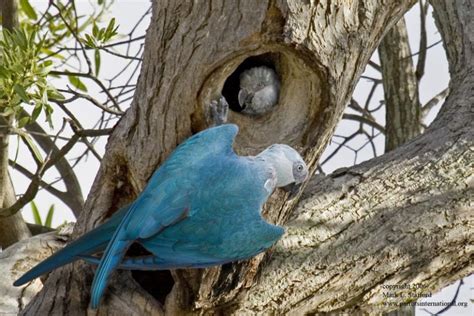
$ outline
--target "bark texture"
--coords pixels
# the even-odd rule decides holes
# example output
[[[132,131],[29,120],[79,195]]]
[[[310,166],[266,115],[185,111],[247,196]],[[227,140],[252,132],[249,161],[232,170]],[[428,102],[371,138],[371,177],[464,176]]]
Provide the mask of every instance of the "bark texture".
[[[408,141],[421,133],[421,106],[419,101],[418,80],[411,56],[411,51],[405,19],[401,18],[386,34],[379,45],[378,50],[381,66],[386,115],[385,116],[385,152],[392,150]],[[400,310],[391,312],[388,316],[394,316],[415,315],[415,306],[403,306]],[[424,5],[420,3],[420,11],[424,10]],[[427,46],[420,43],[420,50]],[[423,20],[426,15],[422,11],[421,15]],[[424,28],[424,21],[421,21],[421,27]],[[422,36],[422,40],[427,38]],[[423,63],[419,61],[420,66]],[[424,71],[420,70],[420,74]]]
[[[463,58],[463,74],[454,75],[450,95],[438,119],[425,135],[378,159],[324,179],[313,179],[298,210],[290,215],[299,198],[289,201],[280,193],[276,193],[265,213],[271,221],[281,223],[291,215],[286,236],[276,247],[273,256],[207,270],[173,271],[173,283],[166,274],[145,274],[156,287],[147,292],[126,272],[115,273],[98,313],[104,315],[129,314],[133,315],[193,313],[237,313],[274,312],[371,311],[396,309],[381,306],[381,285],[396,282],[419,282],[433,290],[471,272],[473,249],[465,245],[473,241],[472,230],[466,230],[472,223],[472,134],[473,77],[471,60]],[[360,74],[383,35],[403,14],[414,1],[375,1],[322,1],[315,3],[297,1],[245,2],[189,2],[162,1],[153,3],[153,15],[147,35],[143,66],[133,105],[117,126],[108,143],[107,151],[85,207],[76,226],[76,235],[94,227],[140,191],[153,171],[185,137],[207,126],[208,103],[220,94],[226,80],[247,57],[254,56],[252,62],[272,63],[281,77],[282,89],[278,107],[261,118],[251,118],[232,112],[229,121],[238,123],[241,130],[235,149],[241,153],[252,153],[271,143],[282,141],[300,148],[312,168],[335,128]],[[52,272],[41,291],[22,314],[84,314],[87,310],[92,272],[88,265],[77,263]],[[444,39],[449,43],[454,36],[464,44],[448,55],[451,63],[473,50],[469,33],[453,35],[450,28],[461,30],[470,22],[462,2],[434,3],[436,9],[447,5],[447,17],[439,18]],[[169,286],[172,292],[158,292]]]
[[[18,24],[18,5],[17,0],[2,0],[0,3],[0,8],[2,15],[2,26],[10,30],[17,26]]]
[[[31,236],[31,234],[20,212],[8,217],[0,217],[0,248],[4,249],[15,243],[20,240],[26,239]],[[9,207],[16,202],[16,198],[14,190],[13,185],[9,176],[8,167],[5,167],[6,172],[6,178],[4,178],[2,187],[1,188],[1,195],[3,195],[1,202],[2,207]]]
[[[31,282],[27,285],[20,288],[11,286],[14,281],[40,261],[45,259],[56,251],[64,247],[65,243],[72,231],[72,225],[66,225],[57,231],[30,238],[16,243],[0,253],[0,293],[3,293],[0,297],[0,314],[9,314],[14,315],[18,314],[42,287],[42,282],[38,279]]]
[[[378,49],[382,68],[382,73],[386,114],[385,137],[385,152],[392,150],[421,133],[421,110],[418,91],[418,82],[412,60],[405,20],[402,18],[396,24],[384,37]]]

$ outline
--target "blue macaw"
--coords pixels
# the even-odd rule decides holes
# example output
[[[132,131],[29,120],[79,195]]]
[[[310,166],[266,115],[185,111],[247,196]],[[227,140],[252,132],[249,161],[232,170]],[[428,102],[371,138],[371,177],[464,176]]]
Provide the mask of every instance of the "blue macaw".
[[[261,216],[261,208],[275,188],[301,184],[308,177],[308,169],[298,152],[286,145],[273,145],[256,156],[237,156],[231,147],[239,128],[232,124],[225,124],[205,130],[192,136],[178,147],[155,173],[143,191],[135,201],[119,210],[106,222],[87,233],[33,268],[17,280],[14,285],[19,286],[56,268],[81,258],[98,265],[92,285],[90,308],[97,309],[111,272],[118,268],[144,270],[191,268],[202,268],[250,258],[272,246],[284,234],[284,229],[266,222]],[[151,255],[133,258],[124,258],[126,250],[134,242],[140,243]],[[100,259],[92,255],[105,249],[104,254]]]

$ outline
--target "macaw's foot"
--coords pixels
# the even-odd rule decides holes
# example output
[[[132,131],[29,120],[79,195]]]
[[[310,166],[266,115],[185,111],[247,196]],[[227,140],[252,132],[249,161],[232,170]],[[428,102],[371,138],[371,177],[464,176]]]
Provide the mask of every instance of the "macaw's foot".
[[[212,126],[216,126],[221,125],[227,122],[227,118],[228,114],[229,106],[225,98],[226,97],[221,96],[218,100],[215,100],[211,101],[210,106],[210,112],[211,122]]]

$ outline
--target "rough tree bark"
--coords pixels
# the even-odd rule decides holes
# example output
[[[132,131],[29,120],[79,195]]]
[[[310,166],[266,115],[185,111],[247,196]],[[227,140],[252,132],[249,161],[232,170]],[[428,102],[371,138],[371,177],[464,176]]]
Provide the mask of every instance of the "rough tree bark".
[[[421,133],[421,109],[419,99],[418,86],[418,82],[412,60],[405,20],[403,18],[398,21],[394,27],[387,32],[378,48],[382,71],[386,114],[385,135],[385,152],[392,150]]]
[[[129,272],[115,273],[99,310],[100,315],[130,314],[135,315],[187,312],[202,313],[252,313],[261,311],[298,314],[305,312],[391,310],[396,306],[383,306],[382,286],[399,282],[418,282],[430,289],[436,289],[472,271],[473,248],[466,245],[473,241],[472,224],[473,163],[472,146],[473,99],[472,34],[468,27],[471,1],[444,2],[440,0],[432,3],[439,12],[440,29],[447,45],[452,77],[451,93],[439,117],[426,134],[380,158],[323,179],[312,179],[298,208],[292,213],[298,199],[287,201],[287,197],[277,191],[265,213],[271,221],[281,223],[290,216],[285,237],[276,246],[272,256],[207,270],[173,271],[171,280],[166,273],[149,273],[145,275],[156,286],[135,282]],[[403,15],[414,1],[340,1],[305,3],[299,1],[223,2],[178,3],[174,1],[153,2],[153,18],[147,34],[145,55],[141,75],[132,107],[118,124],[109,140],[107,151],[85,207],[75,228],[77,235],[97,225],[139,192],[152,172],[184,137],[207,126],[207,104],[218,96],[226,80],[247,57],[254,56],[250,63],[271,63],[282,78],[282,90],[279,104],[273,112],[257,119],[231,112],[230,121],[239,124],[241,131],[235,147],[239,153],[252,153],[271,143],[284,142],[299,147],[314,171],[315,162],[332,134],[359,76],[383,34]],[[22,314],[84,314],[87,309],[92,272],[89,266],[79,262],[50,273],[43,289],[25,309]]]
[[[378,48],[378,51],[380,60],[386,113],[385,118],[385,152],[392,150],[408,141],[421,133],[421,109],[419,98],[418,82],[413,63],[407,27],[403,16],[387,33],[383,38]],[[415,306],[402,306],[399,310],[389,313],[388,316],[402,316],[415,315]],[[425,7],[420,1],[420,11]],[[424,19],[424,11],[420,14]],[[420,21],[422,25],[424,25],[424,21]],[[424,49],[421,45],[419,49]]]
[[[38,262],[46,258],[63,247],[72,231],[73,226],[69,224],[62,227],[57,231],[44,234],[20,241],[0,253],[0,276],[0,287],[2,295],[0,297],[0,314],[11,315],[16,315],[37,293],[42,287],[42,282],[38,279],[34,280],[24,287],[13,287],[12,284],[16,279]]]

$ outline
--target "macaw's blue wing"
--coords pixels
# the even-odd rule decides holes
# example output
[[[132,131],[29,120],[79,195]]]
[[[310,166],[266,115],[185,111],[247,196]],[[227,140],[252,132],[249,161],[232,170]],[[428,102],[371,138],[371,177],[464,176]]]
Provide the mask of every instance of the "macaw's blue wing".
[[[235,155],[232,149],[232,144],[238,129],[236,125],[222,125],[217,127],[205,130],[191,137],[178,147],[154,174],[142,193],[131,206],[109,242],[100,262],[93,280],[91,298],[91,308],[97,308],[111,272],[119,265],[128,247],[136,240],[148,238],[160,233],[164,229],[192,215],[197,209],[193,208],[192,201],[197,189],[197,185],[205,170],[210,168],[209,163],[211,159],[218,160],[221,155]]]
[[[269,248],[280,238],[284,232],[284,228],[267,223],[262,219],[258,219],[256,222],[252,223],[240,232],[229,234],[221,244],[215,244],[198,241],[168,240],[157,236],[145,241],[140,241],[141,244],[154,255],[124,258],[117,268],[131,270],[163,270],[189,268],[205,268],[224,264],[235,261],[248,259]],[[99,264],[100,258],[88,255],[80,257],[91,264]],[[233,247],[228,247],[229,244],[233,244]],[[222,248],[222,244],[227,245]]]
[[[280,239],[285,230],[281,227],[267,223],[259,214],[255,215],[259,209],[253,210],[235,210],[235,214],[243,214],[240,219],[218,220],[214,225],[221,227],[214,227],[210,225],[196,224],[203,226],[207,232],[201,233],[196,226],[197,234],[191,234],[170,232],[175,238],[171,239],[166,236],[159,235],[148,239],[139,241],[144,247],[155,255],[137,259],[123,260],[121,268],[129,269],[133,267],[141,270],[152,269],[162,270],[167,269],[196,268],[203,268],[251,258],[271,247],[276,241]],[[216,239],[215,237],[218,230],[220,238]]]
[[[79,259],[79,255],[84,255],[91,254],[98,251],[103,251],[107,245],[117,227],[128,210],[128,206],[121,209],[112,216],[108,221],[82,236],[34,267],[17,280],[14,282],[14,286],[20,286],[36,278],[61,266],[72,262]]]

